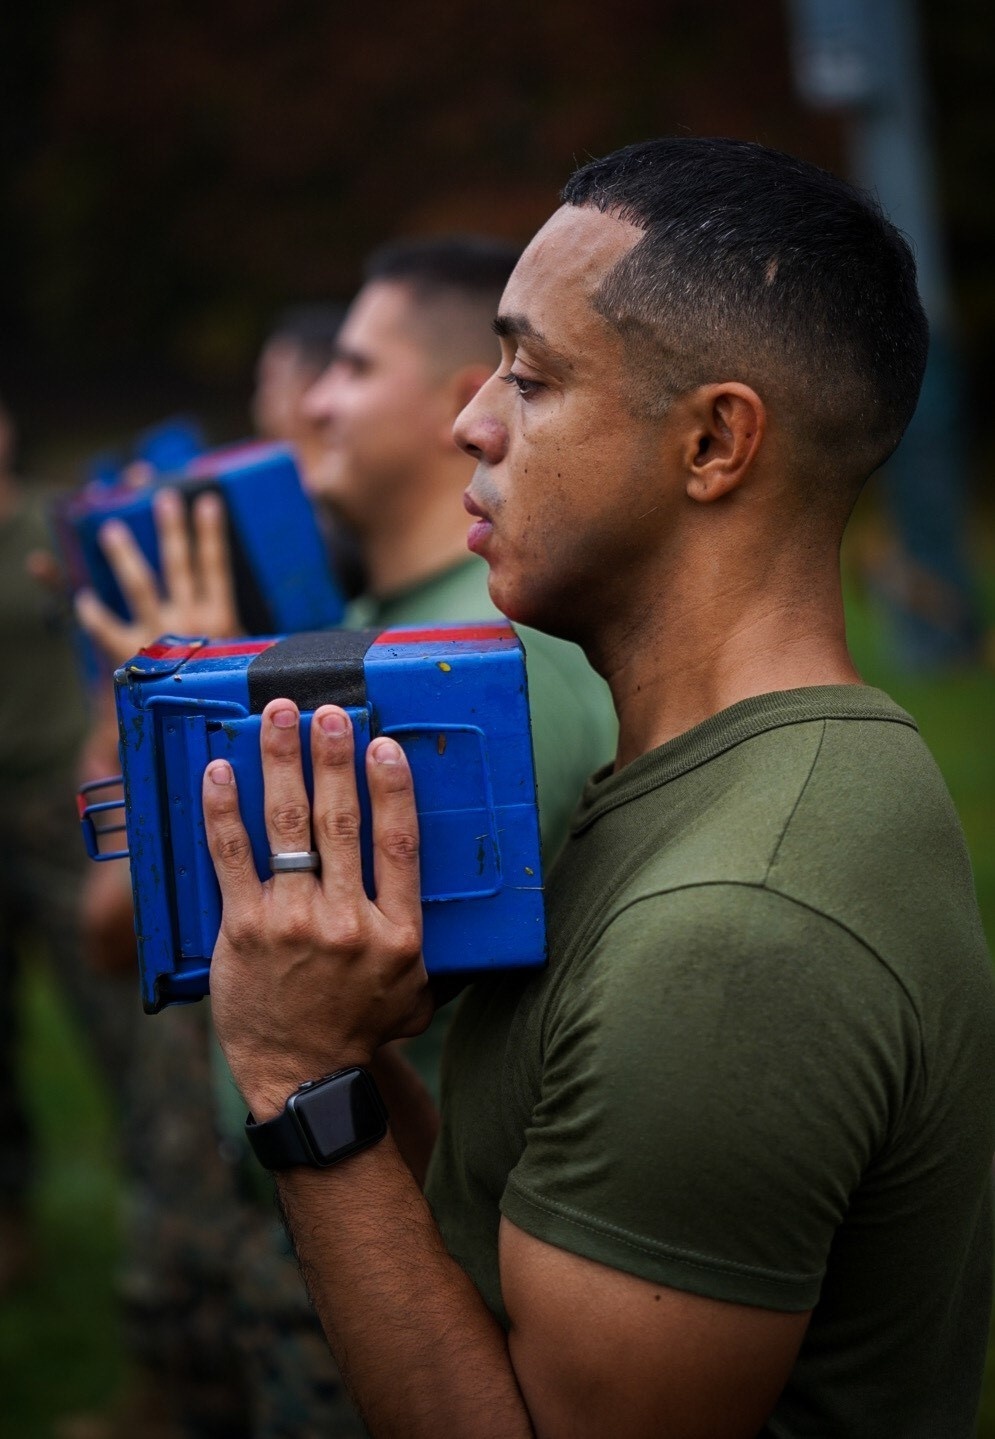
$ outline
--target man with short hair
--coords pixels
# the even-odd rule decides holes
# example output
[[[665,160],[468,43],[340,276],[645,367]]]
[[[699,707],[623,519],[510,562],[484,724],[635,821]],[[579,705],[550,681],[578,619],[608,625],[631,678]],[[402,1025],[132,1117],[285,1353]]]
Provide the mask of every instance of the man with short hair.
[[[322,706],[312,720],[313,813],[307,814],[294,705],[271,701],[261,727],[267,824],[273,849],[319,848],[321,872],[256,879],[230,766],[215,760],[204,774],[205,818],[224,903],[212,981],[215,1026],[256,1124],[276,1144],[295,1124],[284,1104],[299,1085],[302,1110],[324,1120],[318,1168],[298,1157],[279,1172],[279,1192],[318,1311],[373,1435],[569,1436],[972,1436],[987,1334],[991,1279],[990,1163],[995,1135],[995,997],[963,837],[944,786],[908,715],[860,680],[845,648],[838,541],[861,483],[895,447],[916,403],[927,334],[908,246],[868,198],[804,162],[738,141],[679,139],[637,145],[581,169],[515,269],[499,308],[502,363],[464,411],[455,433],[478,467],[467,495],[470,546],[489,561],[491,595],[510,617],[579,641],[611,685],[620,724],[618,762],[589,783],[548,886],[550,965],[544,974],[480,980],[462,998],[446,1052],[442,1127],[423,1199],[415,1178],[435,1137],[431,1122],[407,1108],[405,1078],[387,1041],[422,1028],[433,1004],[420,955],[416,818],[404,753],[383,735],[367,748],[377,898],[361,891],[351,729],[341,708]],[[369,1094],[378,1084],[390,1128],[327,1108],[341,1091]]]

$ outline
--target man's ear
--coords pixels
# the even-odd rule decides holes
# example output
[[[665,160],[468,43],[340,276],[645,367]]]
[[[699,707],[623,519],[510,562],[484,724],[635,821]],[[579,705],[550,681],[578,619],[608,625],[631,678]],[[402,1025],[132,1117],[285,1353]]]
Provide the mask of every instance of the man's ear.
[[[700,387],[691,398],[692,425],[689,429],[685,459],[687,479],[686,491],[690,499],[703,503],[715,501],[731,493],[743,483],[755,461],[762,443],[766,426],[766,407],[756,392],[750,387],[737,381]]]
[[[455,444],[452,432],[454,423],[459,415],[493,373],[496,367],[476,362],[462,367],[451,375],[446,388],[446,413],[444,417],[444,430],[443,441],[447,448],[453,448]]]

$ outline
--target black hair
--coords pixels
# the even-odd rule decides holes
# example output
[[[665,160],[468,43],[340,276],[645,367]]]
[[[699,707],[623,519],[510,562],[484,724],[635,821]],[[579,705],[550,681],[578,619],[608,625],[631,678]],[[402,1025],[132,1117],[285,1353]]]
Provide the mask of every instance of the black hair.
[[[520,247],[510,242],[486,236],[467,234],[451,234],[397,240],[375,250],[366,261],[363,278],[365,282],[383,281],[404,283],[421,299],[433,298],[448,292],[457,292],[469,296],[491,297],[500,295],[520,255]]]
[[[287,341],[298,349],[306,363],[317,372],[325,369],[334,358],[338,334],[346,313],[345,306],[329,303],[310,303],[288,307],[278,314],[267,335],[266,342]]]
[[[572,176],[561,195],[567,205],[592,206],[646,232],[607,276],[592,299],[595,308],[624,337],[629,355],[634,409],[660,415],[677,395],[702,384],[739,378],[789,414],[801,462],[821,476],[831,472],[857,487],[896,447],[917,403],[927,356],[928,327],[916,286],[915,262],[909,244],[884,215],[875,199],[816,166],[761,145],[732,139],[687,137],[641,142],[585,165]]]

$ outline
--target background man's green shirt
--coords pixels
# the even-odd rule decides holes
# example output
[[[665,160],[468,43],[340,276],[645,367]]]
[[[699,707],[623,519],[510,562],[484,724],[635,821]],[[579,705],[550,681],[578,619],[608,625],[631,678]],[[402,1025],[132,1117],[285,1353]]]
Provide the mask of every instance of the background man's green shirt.
[[[549,866],[566,837],[571,816],[587,778],[615,755],[617,724],[608,686],[595,674],[579,647],[523,626],[515,627],[525,647],[532,732],[545,869]],[[487,591],[488,567],[484,561],[468,555],[467,559],[405,591],[380,601],[365,595],[351,605],[344,621],[350,627],[403,625],[500,616]],[[452,1014],[452,1007],[440,1011],[427,1031],[407,1045],[406,1054],[437,1098],[441,1050]]]
[[[447,1244],[503,1321],[496,1243],[500,1214],[544,1241],[663,1285],[738,1303],[814,1313],[797,1364],[764,1434],[842,1439],[968,1439],[973,1431],[988,1325],[992,1248],[989,1176],[995,1133],[995,999],[964,840],[945,787],[910,718],[875,689],[841,687],[792,691],[746,700],[624,768],[590,782],[548,887],[551,967],[540,975],[481,980],[461,1000],[445,1059],[443,1130],[429,1178],[429,1197]]]
[[[617,723],[608,687],[593,671],[579,646],[522,626],[515,626],[526,652],[532,731],[545,862],[549,865],[567,835],[570,818],[586,778],[615,756]],[[350,606],[344,622],[350,627],[401,625],[501,617],[487,589],[488,568],[485,562],[472,556],[414,587],[381,601],[365,595]]]

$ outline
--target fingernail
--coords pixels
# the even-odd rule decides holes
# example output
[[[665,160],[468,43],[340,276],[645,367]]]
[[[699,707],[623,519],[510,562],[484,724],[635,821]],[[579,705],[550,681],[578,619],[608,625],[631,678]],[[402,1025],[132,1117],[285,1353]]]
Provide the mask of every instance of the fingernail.
[[[401,752],[399,746],[393,741],[381,736],[370,745],[370,753],[375,763],[387,765],[398,764],[401,758]]]
[[[298,718],[296,712],[290,709],[285,709],[274,712],[272,716],[272,724],[278,728],[285,729],[296,726]]]
[[[348,728],[348,720],[344,713],[338,710],[333,710],[323,713],[319,718],[319,724],[322,731],[331,735],[342,735],[346,733]]]
[[[234,777],[232,769],[229,763],[225,761],[216,761],[209,767],[208,774],[212,783],[219,785],[227,785],[234,783]]]
[[[123,536],[127,528],[125,524],[118,520],[112,519],[103,523],[100,527],[99,533],[101,538],[107,538],[113,540]]]

